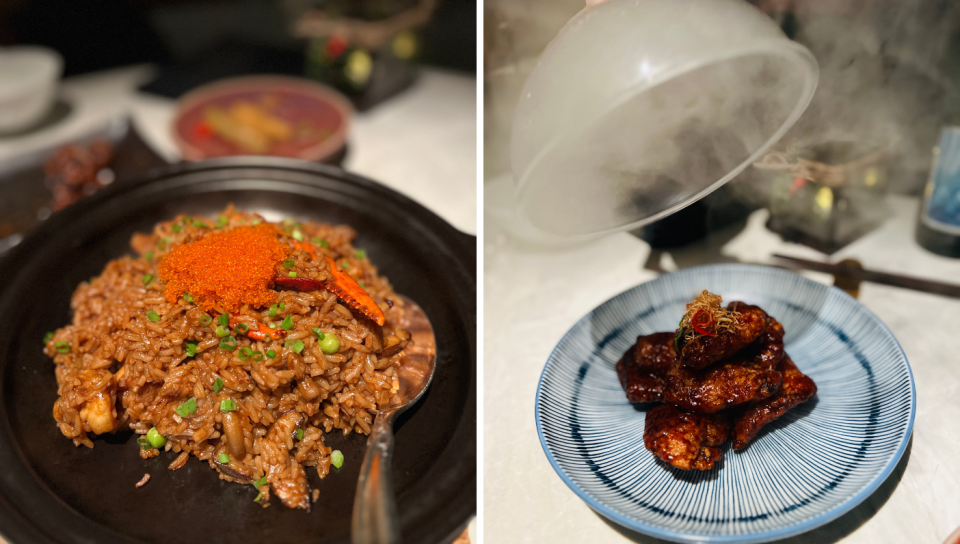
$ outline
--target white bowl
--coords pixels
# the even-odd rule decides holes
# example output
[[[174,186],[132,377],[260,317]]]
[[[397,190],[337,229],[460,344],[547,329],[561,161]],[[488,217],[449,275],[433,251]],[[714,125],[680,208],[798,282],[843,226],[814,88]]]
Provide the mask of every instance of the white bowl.
[[[577,14],[550,43],[523,88],[514,115],[511,146],[511,167],[517,188],[516,201],[518,212],[532,227],[549,234],[572,237],[599,234],[636,227],[679,210],[719,187],[755,160],[793,124],[810,101],[818,78],[817,62],[805,48],[789,40],[771,19],[743,0],[611,0]]]
[[[41,120],[53,104],[56,95],[58,81],[62,71],[63,63],[61,56],[57,52],[47,48],[32,46],[16,46],[14,47],[0,47],[0,132],[14,132],[27,128]]]

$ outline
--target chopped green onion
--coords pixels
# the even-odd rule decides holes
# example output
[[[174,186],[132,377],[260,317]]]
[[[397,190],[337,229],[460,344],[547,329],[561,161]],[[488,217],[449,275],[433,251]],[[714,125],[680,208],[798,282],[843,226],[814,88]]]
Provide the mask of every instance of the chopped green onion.
[[[219,315],[218,320],[219,324],[224,327],[228,327],[229,323],[230,315],[226,313]]]
[[[233,351],[236,347],[236,338],[232,336],[228,336],[224,338],[223,337],[220,343],[219,348],[227,351]]]
[[[224,327],[218,325],[215,330],[215,332],[217,336],[222,338],[227,336],[230,335],[230,331]]]
[[[358,284],[361,288],[365,289],[365,287],[363,283],[362,282],[358,282]]]
[[[285,302],[280,302],[278,306],[280,310],[283,310],[285,307]]]
[[[267,357],[272,358],[273,358],[276,356],[276,352],[274,350],[270,349],[269,348],[266,352]]]
[[[192,303],[194,302],[194,298],[187,292],[185,292],[183,297],[186,302],[188,303]]]
[[[210,325],[212,323],[213,319],[212,317],[205,313],[199,317],[199,321],[201,325],[206,326]]]
[[[192,222],[193,226],[200,228],[208,228],[208,226],[201,221],[199,220],[194,219]]]
[[[50,331],[45,334],[43,338],[43,342],[44,344],[49,343],[49,342],[54,336],[54,332]]]
[[[258,493],[254,500],[255,502],[259,502],[263,496],[262,493]]]
[[[221,401],[220,406],[220,412],[231,412],[237,410],[237,404],[235,399],[229,398]]]
[[[328,354],[334,354],[338,352],[340,347],[340,342],[338,336],[332,333],[326,334],[325,335],[324,339],[320,341],[320,346],[323,353]]]
[[[248,325],[244,323],[239,323],[233,330],[239,334],[245,334],[250,329],[249,325]]]
[[[243,347],[238,353],[238,355],[241,360],[245,360],[249,359],[252,355],[252,350],[248,347]]]
[[[251,222],[254,226],[258,225],[263,221],[258,217],[253,217],[253,218],[251,221]]]
[[[344,460],[344,456],[340,450],[334,450],[331,454],[331,463],[335,468],[339,469],[342,465]]]
[[[145,254],[145,259],[148,261],[152,261],[153,257],[153,250],[149,251]]]
[[[255,481],[253,485],[258,488],[261,487],[267,483],[267,479],[265,475],[259,479],[260,480]]]
[[[59,341],[55,343],[55,348],[58,353],[66,353],[70,352],[71,347],[69,342],[63,341]]]
[[[185,349],[187,356],[191,357],[195,357],[197,353],[197,349],[198,345],[197,343],[187,343]]]
[[[223,380],[219,377],[218,376],[215,380],[213,388],[215,392],[215,393],[219,393],[223,388],[224,384]]]
[[[294,351],[298,354],[302,351],[304,347],[304,343],[300,340],[287,340],[285,343],[285,347]]]
[[[180,223],[174,223],[176,224],[172,225],[171,230],[175,233],[180,233],[182,228]]]
[[[311,240],[315,243],[316,243],[321,246],[321,247],[326,248],[329,246],[328,242],[320,238],[316,237],[315,237]]]
[[[287,269],[291,269],[294,268],[295,264],[295,259],[291,258],[285,260],[281,263],[283,267]]]
[[[148,450],[153,448],[152,444],[150,442],[147,438],[143,437],[137,438],[137,442],[141,448],[141,449]]]
[[[264,340],[265,342],[269,342],[268,343],[273,341],[273,339],[272,335],[268,334],[266,334]]]
[[[276,330],[278,327],[276,323],[270,322],[272,323],[267,323],[267,326],[268,328]]]
[[[288,331],[292,328],[294,323],[291,315],[287,315],[282,322],[281,326],[283,330]]]
[[[217,222],[217,226],[221,228],[227,225],[228,221],[228,218],[224,215],[220,215],[218,218]]]
[[[298,440],[302,440],[304,436],[304,432],[302,428],[298,428],[296,431],[296,439]]]
[[[323,340],[325,335],[324,334],[319,328],[312,328],[312,330],[317,336],[318,340]]]
[[[220,464],[227,464],[230,462],[230,458],[228,454],[226,454],[222,453],[218,455],[218,460]]]
[[[294,271],[292,271],[288,273],[288,276],[291,278],[296,278],[298,274]]]
[[[154,277],[152,274],[147,274],[143,276],[142,280],[143,286],[147,286],[153,281]]]
[[[268,316],[271,317],[276,317],[277,313],[277,308],[278,310],[277,304],[272,304],[274,305],[271,305],[268,312]]]
[[[291,218],[284,218],[281,223],[285,226],[288,227],[294,225],[294,220]]]
[[[367,254],[365,249],[359,248],[361,249],[356,249],[355,254],[356,258],[361,259],[362,259],[366,258]]]
[[[195,399],[191,397],[191,398],[186,401],[179,404],[175,411],[176,414],[182,417],[187,417],[185,416],[191,415],[197,412],[197,405]]]
[[[165,250],[168,242],[168,238],[163,238],[157,242],[157,248],[163,251]]]
[[[341,269],[342,267],[345,271],[349,266],[349,262],[345,260],[341,263]]]
[[[154,426],[147,432],[146,437],[152,447],[158,448],[162,447],[166,444],[167,440],[163,435],[162,436]]]
[[[161,319],[159,315],[154,311],[146,311],[146,315],[149,320],[153,322],[157,322]]]
[[[301,231],[299,230],[295,230],[292,232],[292,236],[295,240],[299,241],[303,241],[303,235]]]
[[[258,362],[263,360],[264,359],[264,355],[262,352],[258,351],[254,351],[251,356],[253,360]]]

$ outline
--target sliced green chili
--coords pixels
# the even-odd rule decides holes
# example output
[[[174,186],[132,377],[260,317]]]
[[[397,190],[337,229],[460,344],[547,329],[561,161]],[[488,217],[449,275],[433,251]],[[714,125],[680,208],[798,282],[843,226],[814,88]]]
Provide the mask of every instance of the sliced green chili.
[[[236,338],[232,336],[228,336],[223,338],[222,338],[220,343],[219,348],[228,351],[233,351],[236,347]]]
[[[191,397],[190,399],[179,404],[175,411],[176,414],[182,417],[185,417],[193,414],[197,412],[197,405],[195,399]]]

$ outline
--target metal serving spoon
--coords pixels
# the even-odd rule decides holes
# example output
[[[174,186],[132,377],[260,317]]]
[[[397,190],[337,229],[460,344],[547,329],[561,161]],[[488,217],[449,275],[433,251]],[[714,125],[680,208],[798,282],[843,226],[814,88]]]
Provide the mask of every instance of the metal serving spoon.
[[[401,319],[393,309],[386,313],[387,321],[410,332],[413,341],[404,350],[398,370],[399,389],[385,406],[381,407],[374,420],[358,482],[352,517],[351,540],[353,544],[398,544],[400,540],[399,526],[391,476],[391,462],[394,443],[393,424],[397,416],[418,401],[431,383],[435,368],[436,350],[433,329],[424,311],[412,300],[401,295],[406,311]]]

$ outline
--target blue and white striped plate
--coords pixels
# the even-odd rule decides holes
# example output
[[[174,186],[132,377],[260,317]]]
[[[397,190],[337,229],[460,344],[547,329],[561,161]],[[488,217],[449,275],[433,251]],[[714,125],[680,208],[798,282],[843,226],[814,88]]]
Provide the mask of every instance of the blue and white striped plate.
[[[610,299],[580,320],[562,339],[545,365],[536,396],[537,429],[547,457],[564,482],[596,511],[625,527],[657,537],[682,542],[763,542],[802,533],[833,520],[863,501],[889,476],[903,454],[912,431],[916,407],[914,380],[907,359],[893,335],[871,312],[843,292],[780,269],[747,265],[713,265],[684,270],[638,286]],[[799,368],[817,382],[818,395],[772,423],[742,452],[734,452],[727,442],[723,460],[710,471],[681,471],[661,463],[643,446],[645,407],[628,403],[616,376],[615,363],[640,334],[673,330],[687,303],[704,289],[722,295],[725,301],[740,300],[760,306],[784,324],[786,349]]]

